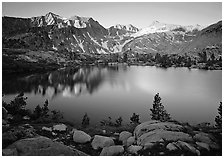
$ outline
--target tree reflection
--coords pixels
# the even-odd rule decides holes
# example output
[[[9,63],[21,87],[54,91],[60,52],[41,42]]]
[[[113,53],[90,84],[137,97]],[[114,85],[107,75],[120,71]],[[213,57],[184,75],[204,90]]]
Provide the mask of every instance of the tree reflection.
[[[67,69],[62,69],[49,73],[32,75],[24,77],[18,78],[14,77],[9,80],[10,79],[4,80],[3,78],[3,93],[6,94],[15,94],[21,92],[39,94],[45,96],[47,95],[52,98],[58,95],[59,94],[63,94],[69,96],[77,96],[84,93],[88,93],[91,94],[98,89],[101,84],[103,83],[104,79],[104,75],[101,68],[83,68],[77,69],[65,68]]]

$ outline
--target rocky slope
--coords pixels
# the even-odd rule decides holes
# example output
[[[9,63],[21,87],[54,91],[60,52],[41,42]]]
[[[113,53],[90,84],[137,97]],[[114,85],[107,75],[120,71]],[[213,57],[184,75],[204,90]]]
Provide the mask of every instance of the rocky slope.
[[[208,27],[203,28],[203,27],[198,25],[194,26],[184,26],[169,24],[165,24],[157,21],[152,23],[149,27],[145,28],[134,34],[131,35],[135,38],[133,40],[125,45],[124,50],[131,50],[135,52],[145,53],[176,54],[181,54],[190,53],[196,55],[205,49],[212,48],[216,48],[221,50],[222,39],[221,37],[222,33],[222,23],[221,21]],[[220,51],[218,54],[217,51],[213,51],[216,56],[221,55]]]
[[[24,156],[51,156],[68,155],[85,156],[90,155],[99,156],[114,156],[118,155],[127,156],[169,156],[202,156],[209,155],[216,156],[221,155],[221,145],[219,140],[220,134],[220,130],[212,130],[208,130],[205,132],[200,128],[193,127],[189,125],[185,125],[172,122],[163,122],[152,120],[138,125],[131,131],[124,130],[119,132],[113,132],[109,130],[105,130],[105,128],[96,130],[96,128],[87,134],[88,128],[78,129],[60,123],[46,126],[42,124],[38,125],[33,124],[33,127],[29,124],[20,125],[16,127],[9,127],[9,123],[3,125],[4,134],[3,132],[3,147],[2,154],[5,156],[17,156],[15,155]],[[7,125],[9,129],[5,130]],[[218,138],[215,134],[219,134]],[[92,132],[97,130],[97,133]]]

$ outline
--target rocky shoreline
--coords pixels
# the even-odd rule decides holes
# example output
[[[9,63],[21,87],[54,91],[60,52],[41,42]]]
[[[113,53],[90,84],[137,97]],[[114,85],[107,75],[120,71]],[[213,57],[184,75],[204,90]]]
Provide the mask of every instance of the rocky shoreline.
[[[99,156],[111,156],[115,155],[130,156],[145,156],[174,155],[178,156],[183,155],[203,156],[208,155],[217,156],[222,154],[222,145],[221,138],[222,134],[221,129],[210,128],[207,126],[191,126],[188,124],[183,124],[174,121],[170,122],[162,122],[154,120],[148,121],[140,124],[136,124],[129,128],[120,128],[114,127],[114,129],[105,127],[96,127],[76,128],[64,123],[39,124],[25,123],[14,125],[8,123],[7,120],[3,120],[3,131],[2,138],[3,148],[2,152],[3,156],[13,156],[17,155],[24,156],[42,156],[67,155],[84,156],[88,155]]]

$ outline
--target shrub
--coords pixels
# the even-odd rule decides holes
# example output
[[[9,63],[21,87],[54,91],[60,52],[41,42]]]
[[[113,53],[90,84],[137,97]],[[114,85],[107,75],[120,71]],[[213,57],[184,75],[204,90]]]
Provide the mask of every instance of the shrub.
[[[151,119],[154,120],[167,121],[171,119],[170,114],[168,114],[164,108],[164,107],[161,102],[161,99],[158,92],[154,97],[153,105],[152,109],[150,109],[152,113],[151,116],[152,116]]]
[[[90,120],[86,112],[85,115],[83,117],[82,122],[82,126],[85,127],[89,125],[89,122]]]
[[[40,118],[41,117],[43,112],[41,107],[39,106],[41,105],[37,105],[35,109],[34,108],[33,117],[34,120]]]
[[[115,120],[116,124],[116,126],[119,126],[117,127],[121,126],[123,120],[121,116],[119,117],[117,117],[119,118]]]
[[[8,104],[4,102],[3,101],[3,106],[5,107],[9,114],[16,115],[20,115],[24,116],[24,115],[26,104],[27,97],[24,97],[24,93],[21,93],[15,97],[16,98],[9,103],[11,104]]]
[[[140,123],[139,120],[139,115],[138,115],[134,113],[133,114],[130,118],[132,124],[133,123]]]
[[[63,118],[63,114],[59,111],[53,110],[51,111],[52,115],[52,120],[55,122],[60,122]]]

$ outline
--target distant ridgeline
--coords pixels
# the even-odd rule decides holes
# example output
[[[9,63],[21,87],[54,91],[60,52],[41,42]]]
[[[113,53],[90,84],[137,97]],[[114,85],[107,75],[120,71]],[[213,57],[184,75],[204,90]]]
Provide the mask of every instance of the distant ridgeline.
[[[59,65],[68,65],[68,63],[77,64],[92,64],[96,62],[125,62],[134,63],[149,62],[153,66],[158,60],[162,61],[156,64],[171,66],[169,65],[185,66],[193,65],[197,62],[206,64],[207,68],[214,64],[219,64],[218,61],[221,61],[222,48],[222,22],[220,21],[207,27],[196,25],[185,26],[161,23],[157,21],[145,28],[139,29],[130,24],[128,25],[122,25],[118,24],[107,29],[102,26],[99,22],[90,17],[84,17],[74,16],[70,18],[65,18],[50,12],[43,16],[27,18],[2,17],[2,29],[3,51],[3,70],[11,68],[16,65],[7,65],[6,61],[24,61],[34,63],[49,63]],[[162,59],[155,59],[156,54],[162,56]],[[178,60],[182,62],[178,65],[172,60]],[[186,57],[180,60],[179,57]],[[22,66],[18,62],[17,66]],[[163,59],[163,55],[167,56]]]

